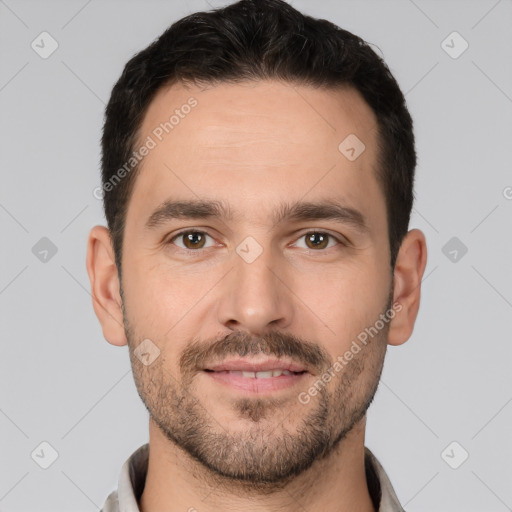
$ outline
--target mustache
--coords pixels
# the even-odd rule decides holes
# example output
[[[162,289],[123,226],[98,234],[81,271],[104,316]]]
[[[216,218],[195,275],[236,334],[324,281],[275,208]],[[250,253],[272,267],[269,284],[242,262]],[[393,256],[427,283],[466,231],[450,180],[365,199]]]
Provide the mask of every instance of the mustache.
[[[254,337],[244,331],[235,331],[227,336],[209,342],[195,339],[188,345],[181,355],[179,363],[180,369],[183,375],[191,374],[202,370],[210,363],[223,360],[228,356],[237,356],[244,357],[248,355],[254,356],[262,354],[279,358],[285,356],[292,358],[295,362],[300,363],[320,374],[323,369],[331,366],[331,359],[326,350],[316,344],[309,342],[291,334],[286,334],[276,331],[269,332],[262,336]]]

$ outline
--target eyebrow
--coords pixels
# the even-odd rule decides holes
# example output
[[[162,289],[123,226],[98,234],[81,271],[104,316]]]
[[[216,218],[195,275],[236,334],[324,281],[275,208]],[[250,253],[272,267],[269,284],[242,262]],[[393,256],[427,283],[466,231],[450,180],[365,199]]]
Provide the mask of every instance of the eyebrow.
[[[287,221],[292,222],[314,220],[332,220],[352,227],[362,234],[366,234],[370,231],[365,218],[361,212],[351,207],[344,206],[338,202],[331,199],[326,199],[307,202],[299,201],[291,203],[282,203],[274,211],[272,217],[273,226]],[[154,210],[147,220],[145,226],[150,231],[172,220],[179,219],[202,219],[217,218],[226,221],[231,221],[234,217],[233,213],[228,204],[221,201],[211,200],[166,200]]]

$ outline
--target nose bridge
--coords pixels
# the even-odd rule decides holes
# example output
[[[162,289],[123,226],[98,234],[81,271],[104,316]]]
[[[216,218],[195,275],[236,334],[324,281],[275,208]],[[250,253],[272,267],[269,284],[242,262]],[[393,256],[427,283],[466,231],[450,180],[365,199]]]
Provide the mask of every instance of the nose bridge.
[[[237,246],[233,259],[233,269],[225,283],[218,311],[220,323],[228,326],[245,329],[257,334],[267,329],[269,324],[278,324],[282,328],[291,321],[292,309],[289,295],[279,277],[279,269],[282,263],[277,254],[272,251],[269,243],[261,244],[252,237],[248,237]]]

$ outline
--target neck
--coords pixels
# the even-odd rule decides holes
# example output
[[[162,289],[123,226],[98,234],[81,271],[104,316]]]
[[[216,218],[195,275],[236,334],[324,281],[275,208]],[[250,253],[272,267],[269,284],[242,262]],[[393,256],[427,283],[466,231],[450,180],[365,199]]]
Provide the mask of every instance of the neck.
[[[140,512],[159,512],[163,510],[170,512],[211,512],[237,510],[256,512],[276,511],[295,512],[297,508],[308,510],[322,510],[326,512],[375,512],[366,481],[364,451],[364,441],[366,418],[365,416],[347,435],[330,455],[314,463],[311,467],[282,486],[269,491],[246,482],[236,482],[216,474],[192,458],[184,451],[166,438],[150,418],[149,461],[145,487],[139,502]]]

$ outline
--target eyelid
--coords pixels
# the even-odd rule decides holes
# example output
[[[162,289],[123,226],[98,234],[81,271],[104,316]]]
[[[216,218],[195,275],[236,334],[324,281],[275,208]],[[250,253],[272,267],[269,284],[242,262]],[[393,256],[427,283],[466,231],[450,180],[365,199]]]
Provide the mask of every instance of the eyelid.
[[[318,228],[306,228],[298,232],[296,232],[293,244],[294,244],[301,238],[308,234],[313,234],[315,233],[327,235],[337,241],[340,246],[349,246],[350,242],[346,237],[338,233],[334,233],[329,230]],[[187,233],[198,233],[209,236],[212,240],[216,241],[214,236],[209,233],[207,228],[193,227],[185,228],[176,233],[173,234],[165,239],[164,244],[168,244],[173,243],[173,240]],[[183,248],[178,246],[174,246],[178,249],[186,253],[199,253],[207,249],[211,249],[212,247],[193,249]],[[325,249],[318,250],[310,249],[304,249],[310,253],[324,253],[336,247],[336,246]]]
[[[331,230],[323,228],[316,228],[306,228],[303,230],[299,230],[297,238],[299,238],[307,234],[314,233],[326,234],[335,239],[342,244],[349,245],[350,243],[349,239],[340,233],[331,231]]]
[[[215,237],[212,236],[206,229],[202,228],[186,228],[178,232],[172,234],[164,239],[164,244],[167,245],[172,243],[174,246],[173,240],[185,234],[192,233],[199,233],[203,235],[209,236],[211,239],[215,241]],[[187,253],[200,252],[201,249],[189,249],[175,246],[180,250]],[[205,249],[209,249],[209,247]]]
[[[332,239],[333,239],[338,243],[334,246],[323,249],[317,250],[313,249],[303,249],[310,254],[323,254],[328,253],[339,246],[343,247],[347,247],[351,244],[344,236],[338,233],[334,233],[329,230],[322,229],[316,228],[308,228],[296,236],[293,244],[295,244],[302,238],[306,235],[311,234],[317,234],[328,235]]]

